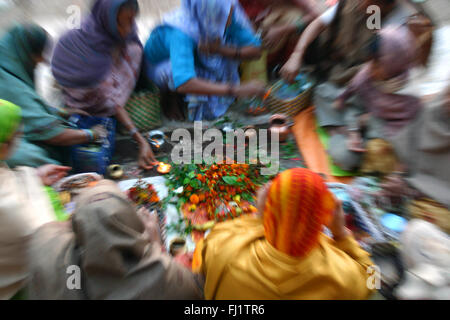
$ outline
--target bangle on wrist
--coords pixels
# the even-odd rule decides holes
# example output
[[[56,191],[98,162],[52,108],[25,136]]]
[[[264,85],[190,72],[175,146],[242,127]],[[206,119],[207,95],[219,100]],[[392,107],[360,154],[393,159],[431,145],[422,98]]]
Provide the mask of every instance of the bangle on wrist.
[[[138,133],[139,133],[139,130],[135,127],[129,131],[130,136],[132,137]]]
[[[87,136],[88,138],[89,143],[90,142],[91,142],[95,140],[95,137],[93,131],[89,129],[82,129],[83,133],[84,131]]]

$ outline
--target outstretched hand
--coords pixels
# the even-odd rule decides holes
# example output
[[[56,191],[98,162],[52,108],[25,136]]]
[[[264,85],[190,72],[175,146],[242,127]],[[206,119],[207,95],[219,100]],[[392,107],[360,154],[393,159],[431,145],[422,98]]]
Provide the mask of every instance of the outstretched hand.
[[[157,166],[158,162],[154,155],[154,154],[150,146],[147,142],[145,142],[140,145],[138,163],[140,167],[146,170],[152,169],[156,164]]]
[[[162,246],[163,245],[161,237],[161,233],[158,218],[155,214],[150,213],[146,208],[142,208],[137,211],[137,213],[145,228],[145,235],[146,235],[149,242],[157,243],[161,245]]]
[[[50,164],[49,165],[45,165],[38,168],[37,171],[38,176],[41,178],[43,184],[47,186],[50,186],[54,184],[66,176],[71,169],[70,167],[61,166]]]
[[[280,72],[281,77],[286,81],[289,83],[294,83],[295,79],[298,75],[302,66],[302,63],[300,55],[296,52],[294,52],[286,63],[282,68]]]
[[[351,233],[347,227],[346,226],[346,222],[345,215],[344,211],[342,207],[342,203],[340,200],[336,199],[336,204],[337,204],[332,221],[328,228],[332,232],[333,236],[333,238],[337,241],[351,235]]]

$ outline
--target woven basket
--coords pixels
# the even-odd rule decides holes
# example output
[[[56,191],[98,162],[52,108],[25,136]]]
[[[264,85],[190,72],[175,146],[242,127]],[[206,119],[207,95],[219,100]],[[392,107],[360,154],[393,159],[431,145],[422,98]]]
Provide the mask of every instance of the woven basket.
[[[306,90],[297,96],[291,99],[282,99],[278,98],[273,94],[284,84],[283,80],[280,80],[273,85],[269,90],[269,92],[264,101],[264,106],[271,110],[269,111],[274,114],[284,114],[293,117],[303,110],[307,108],[311,105],[313,89],[314,89],[314,85],[311,86]]]
[[[161,112],[161,99],[159,89],[152,83],[151,86],[147,89],[138,93],[133,93],[126,105],[125,108],[134,124],[140,132],[145,132],[159,127],[162,125]]]

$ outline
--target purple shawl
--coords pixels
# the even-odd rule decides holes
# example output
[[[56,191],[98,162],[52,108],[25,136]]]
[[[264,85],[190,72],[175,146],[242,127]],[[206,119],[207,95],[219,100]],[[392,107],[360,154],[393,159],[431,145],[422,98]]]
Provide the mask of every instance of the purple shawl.
[[[122,47],[131,42],[141,43],[138,37],[136,24],[130,34],[125,40],[120,36],[117,26],[117,15],[121,6],[127,3],[131,3],[137,5],[137,0],[97,0],[94,5],[89,16],[84,20],[80,29],[71,30],[62,36],[55,48],[52,61],[52,73],[59,84],[65,87],[72,88],[84,88],[93,87],[101,83],[108,74],[112,66],[112,53],[115,47]]]

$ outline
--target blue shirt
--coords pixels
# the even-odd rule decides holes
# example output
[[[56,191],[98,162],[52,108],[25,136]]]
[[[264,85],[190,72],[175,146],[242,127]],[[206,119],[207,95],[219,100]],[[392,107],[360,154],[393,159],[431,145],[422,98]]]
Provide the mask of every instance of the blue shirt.
[[[158,64],[170,58],[172,68],[172,72],[175,88],[177,88],[196,76],[195,67],[198,63],[196,57],[197,44],[193,39],[180,30],[169,26],[160,26],[155,29],[146,43],[144,52],[146,60],[152,64]],[[259,47],[261,43],[260,39],[254,35],[252,31],[245,28],[237,23],[233,15],[231,24],[226,30],[225,35],[227,42],[240,47],[249,46],[254,46]]]

